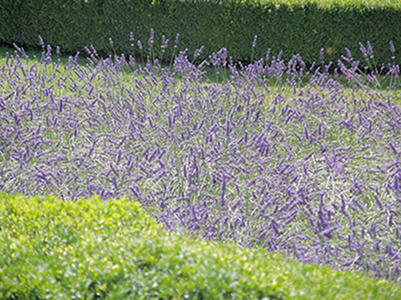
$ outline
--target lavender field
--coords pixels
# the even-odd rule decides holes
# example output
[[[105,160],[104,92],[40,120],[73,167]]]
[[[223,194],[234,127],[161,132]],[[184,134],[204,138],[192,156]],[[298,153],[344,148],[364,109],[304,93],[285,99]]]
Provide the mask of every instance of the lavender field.
[[[262,247],[287,254],[302,261],[328,265],[341,269],[357,269],[379,278],[391,279],[400,283],[401,269],[401,124],[399,66],[388,63],[377,69],[366,69],[361,73],[351,54],[344,50],[343,60],[335,63],[321,61],[312,66],[306,66],[298,55],[288,62],[270,54],[250,65],[234,64],[225,49],[211,56],[208,61],[193,63],[196,57],[187,57],[184,51],[172,59],[172,66],[164,67],[150,59],[146,65],[137,64],[134,58],[123,55],[100,59],[94,50],[88,48],[89,62],[86,67],[77,63],[77,55],[64,64],[56,59],[49,46],[37,60],[27,57],[23,49],[7,56],[0,65],[0,191],[31,196],[52,194],[66,201],[98,195],[104,199],[127,197],[140,202],[144,210],[163,224],[166,229],[212,240],[233,241],[241,247]],[[371,49],[361,44],[361,49],[369,60]],[[213,68],[213,77],[206,73]]]

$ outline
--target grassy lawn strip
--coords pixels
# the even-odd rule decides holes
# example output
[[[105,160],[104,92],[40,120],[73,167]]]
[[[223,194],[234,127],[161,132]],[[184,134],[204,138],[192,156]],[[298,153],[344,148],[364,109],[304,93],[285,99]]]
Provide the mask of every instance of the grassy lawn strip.
[[[277,254],[261,250],[240,249],[233,244],[223,244],[166,233],[155,221],[142,212],[137,202],[131,202],[127,199],[104,201],[96,197],[75,202],[64,202],[52,197],[41,197],[25,198],[20,195],[0,194],[0,299],[201,299],[401,299],[401,289],[388,281],[378,281],[356,272],[334,270],[327,266],[304,264]]]

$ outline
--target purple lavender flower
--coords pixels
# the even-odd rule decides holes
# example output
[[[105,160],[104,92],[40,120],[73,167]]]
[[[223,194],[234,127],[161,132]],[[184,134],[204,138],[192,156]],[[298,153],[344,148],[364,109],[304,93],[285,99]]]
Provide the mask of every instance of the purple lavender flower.
[[[164,35],[162,37],[162,43],[161,47],[163,50],[167,48],[169,41],[169,39],[166,39]]]
[[[369,56],[369,58],[373,58],[373,50],[369,41],[367,41],[367,53]]]
[[[394,45],[392,41],[390,41],[389,44],[390,48],[390,52],[393,54],[395,53],[395,49]],[[394,55],[390,58],[393,60],[395,59],[395,56]]]
[[[267,57],[247,65],[228,59],[228,51],[223,47],[202,64],[220,66],[229,65],[231,72],[221,83],[208,82],[203,72],[188,59],[187,51],[181,51],[173,58],[174,70],[160,66],[158,61],[149,61],[146,66],[136,64],[133,55],[100,59],[94,66],[82,67],[72,56],[67,65],[56,64],[50,68],[39,62],[25,65],[16,53],[8,54],[5,65],[0,67],[0,76],[7,81],[0,102],[0,138],[1,157],[8,158],[0,177],[0,188],[7,192],[21,192],[27,195],[57,193],[62,199],[71,200],[96,194],[105,199],[127,195],[130,199],[137,200],[170,230],[185,230],[199,237],[233,241],[251,247],[258,246],[292,255],[300,260],[330,265],[343,269],[353,268],[384,278],[394,278],[399,264],[396,242],[401,235],[397,221],[401,186],[399,166],[401,124],[399,120],[400,110],[392,101],[392,96],[373,89],[359,93],[357,63],[353,63],[350,51],[343,57],[353,64],[316,64],[307,68],[299,55],[286,62],[280,57]],[[284,74],[289,79],[280,83],[294,91],[291,97],[275,88],[275,82],[280,82]],[[345,76],[341,84],[327,74],[334,66]],[[132,71],[127,80],[121,75],[128,58]],[[97,51],[92,47],[84,49],[92,57]],[[394,64],[391,68],[393,78],[400,68]],[[356,85],[355,90],[344,92],[344,86]],[[162,35],[162,50],[168,40]],[[196,59],[204,48],[194,51]],[[369,43],[365,50],[371,54]],[[132,33],[129,40],[135,44]],[[266,101],[270,94],[273,101]]]
[[[352,55],[349,49],[347,48],[345,48],[346,54],[349,59],[351,59]]]
[[[180,36],[180,34],[177,34],[176,36],[174,48],[177,48],[179,42]]]
[[[252,46],[252,48],[255,48],[257,43],[257,35],[255,35]]]
[[[154,43],[154,32],[153,28],[151,28],[149,42],[149,47],[152,48]]]
[[[51,56],[52,47],[49,45],[47,45],[47,49],[46,56]]]
[[[395,48],[393,42],[391,41],[389,42],[390,50],[393,54],[395,52]]]
[[[195,50],[194,56],[195,58],[201,56],[199,55],[203,52],[204,46],[201,46],[201,48]]]
[[[364,58],[367,58],[368,54],[368,51],[367,50],[362,43],[359,42],[358,45],[359,43],[360,51],[361,51]]]
[[[40,44],[43,49],[45,48],[45,44],[43,39],[39,34],[39,40]]]

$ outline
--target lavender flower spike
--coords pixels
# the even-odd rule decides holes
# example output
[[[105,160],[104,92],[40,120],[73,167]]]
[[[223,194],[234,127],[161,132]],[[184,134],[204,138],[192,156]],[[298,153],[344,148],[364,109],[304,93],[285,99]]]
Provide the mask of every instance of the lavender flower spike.
[[[149,40],[149,46],[151,49],[154,43],[154,31],[152,27]]]
[[[255,48],[257,43],[257,37],[259,36],[255,35],[252,46],[252,48]]]
[[[175,42],[174,48],[177,48],[177,46],[179,42],[180,34],[177,34]]]
[[[42,47],[43,49],[45,46],[45,44],[43,39],[39,34],[39,40],[40,44]]]
[[[389,42],[390,50],[393,54],[395,52],[395,48],[393,42],[391,41]]]

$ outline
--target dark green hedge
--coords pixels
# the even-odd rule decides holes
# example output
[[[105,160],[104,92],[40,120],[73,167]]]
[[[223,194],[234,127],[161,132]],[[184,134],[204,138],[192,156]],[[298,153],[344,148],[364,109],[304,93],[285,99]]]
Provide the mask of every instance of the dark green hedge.
[[[334,0],[330,0],[323,3],[293,0],[286,4],[279,0],[273,1],[256,0],[252,1],[230,0],[218,1],[180,0],[0,0],[0,42],[28,47],[37,47],[39,43],[38,35],[42,36],[47,44],[60,46],[64,52],[74,53],[82,50],[84,46],[94,45],[98,52],[109,53],[113,52],[131,54],[140,52],[138,46],[131,47],[130,32],[133,32],[136,40],[140,39],[144,47],[143,54],[149,54],[148,43],[151,27],[155,32],[155,43],[152,50],[152,56],[161,57],[160,43],[162,34],[170,40],[170,45],[162,55],[169,58],[177,50],[173,46],[176,34],[180,34],[180,49],[188,48],[190,54],[202,45],[206,48],[201,59],[224,47],[228,48],[228,54],[235,60],[247,61],[265,56],[268,48],[272,48],[272,54],[277,55],[282,50],[284,59],[289,59],[295,54],[300,54],[307,63],[319,60],[320,49],[324,48],[326,61],[335,61],[345,54],[344,47],[349,48],[356,59],[363,61],[358,42],[365,44],[370,41],[374,51],[374,63],[400,63],[401,36],[398,32],[401,28],[401,4],[364,4],[352,3],[340,4]],[[397,51],[395,61],[390,58],[395,55],[389,51],[389,41],[393,42]],[[252,44],[255,34],[259,37],[256,48],[252,50]],[[109,38],[113,38],[114,43],[113,50],[109,43]]]

